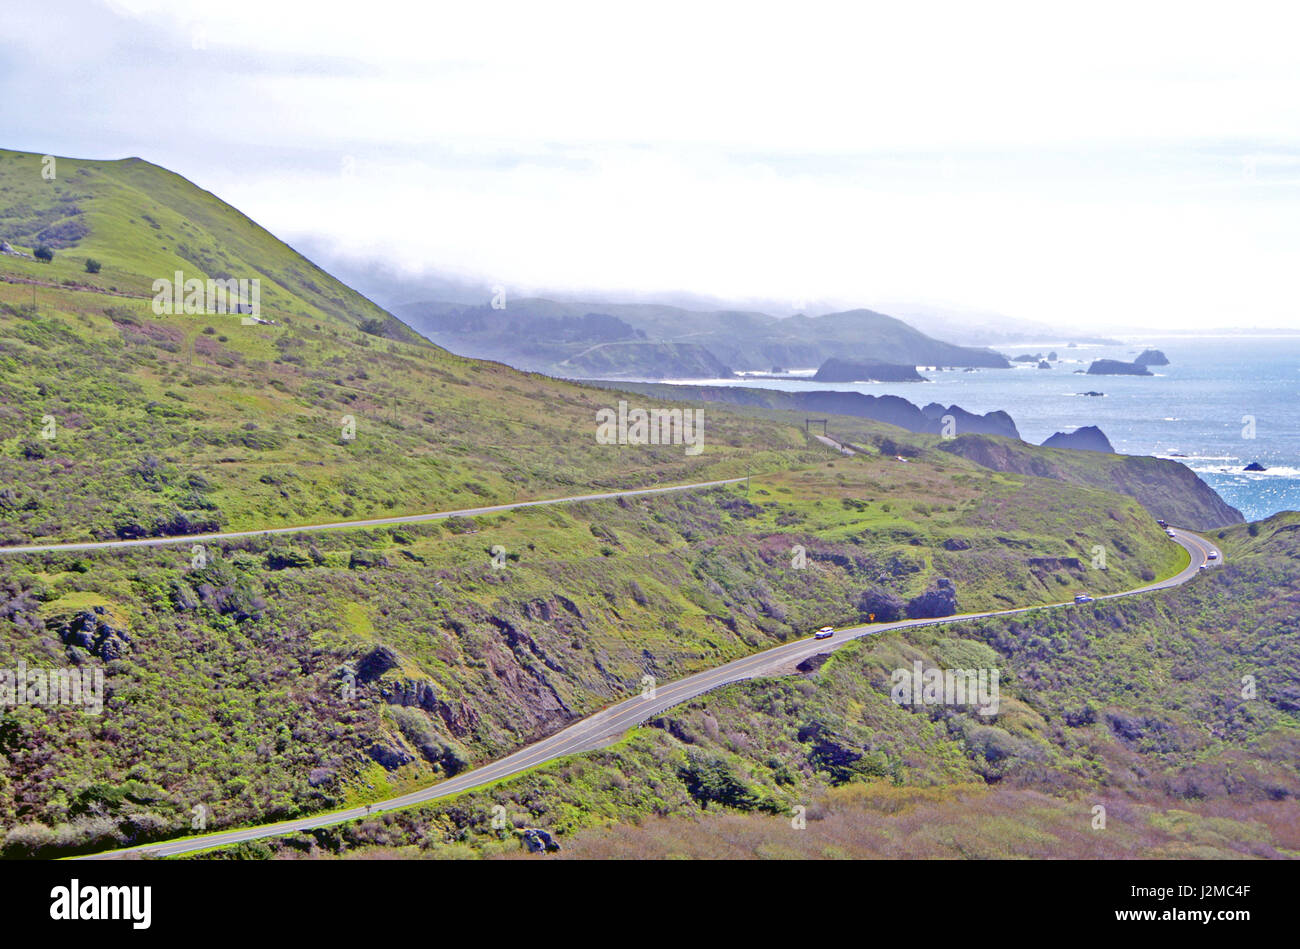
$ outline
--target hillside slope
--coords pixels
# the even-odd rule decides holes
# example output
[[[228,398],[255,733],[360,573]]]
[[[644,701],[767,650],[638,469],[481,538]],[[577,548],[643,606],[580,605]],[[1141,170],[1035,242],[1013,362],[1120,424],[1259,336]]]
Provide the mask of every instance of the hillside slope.
[[[256,823],[382,798],[496,758],[643,688],[646,675],[662,683],[795,637],[826,623],[854,624],[894,602],[902,609],[946,579],[963,610],[1059,601],[1079,589],[1113,593],[1177,571],[1180,554],[1132,499],[1032,478],[995,474],[939,452],[901,468],[890,455],[838,458],[826,451],[824,464],[706,493],[522,510],[439,523],[206,543],[199,563],[187,546],[0,557],[0,668],[74,666],[104,673],[104,713],[22,706],[0,710],[0,821],[6,853],[57,853],[185,834],[196,802],[210,809],[212,829]],[[1096,548],[1109,551],[1104,570],[1097,567]]]
[[[201,279],[260,279],[263,316],[286,323],[312,320],[354,329],[367,320],[381,320],[398,338],[417,343],[421,339],[376,306],[301,256],[237,210],[173,172],[134,157],[111,162],[56,157],[53,180],[44,178],[42,156],[0,149],[0,238],[19,248],[44,244],[56,251],[55,266],[8,257],[0,258],[9,279],[67,283],[131,297],[152,299],[154,279],[172,280],[175,272]],[[104,267],[98,274],[86,273],[82,265],[87,257],[98,259]]]
[[[1185,586],[1154,595],[951,627],[935,626],[863,639],[792,672],[724,687],[672,709],[610,748],[575,756],[452,800],[215,853],[207,856],[516,856],[524,852],[514,828],[542,827],[559,837],[562,856],[609,858],[1151,858],[1300,858],[1300,688],[1300,634],[1294,605],[1300,597],[1300,515],[1285,514],[1216,533],[1227,563]],[[891,696],[892,672],[919,662],[926,668],[1000,669],[1000,707],[987,716],[964,704],[899,705]],[[498,805],[509,816],[506,832],[489,823]]]
[[[677,373],[660,361],[665,354],[626,343],[634,340],[699,347],[714,361],[733,370],[769,370],[774,366],[813,368],[832,357],[913,365],[1008,367],[1004,357],[989,350],[958,346],[931,338],[898,319],[865,309],[814,317],[796,316],[783,319],[760,313],[730,311],[702,312],[661,305],[635,304],[571,303],[526,298],[504,300],[502,308],[439,303],[419,303],[398,307],[398,313],[432,339],[460,354],[501,360],[522,368],[586,377],[700,378],[699,374]],[[603,361],[592,364],[575,357],[597,344],[607,351]],[[624,342],[609,341],[612,331]]]
[[[868,444],[880,445],[880,432],[860,425],[865,418],[919,433],[942,434],[945,416],[950,416],[959,435],[936,442],[943,451],[969,459],[984,467],[1120,492],[1139,500],[1154,516],[1175,524],[1197,528],[1220,527],[1243,522],[1243,516],[1183,464],[1168,459],[1077,450],[1073,436],[1064,436],[1067,447],[1034,446],[1021,441],[1013,419],[1003,411],[975,415],[956,406],[931,403],[921,408],[900,397],[822,390],[792,392],[736,386],[609,382],[621,389],[661,398],[680,398],[739,407],[782,410],[791,414],[840,416],[832,421],[837,436],[851,443],[860,431]],[[1095,429],[1083,429],[1081,438],[1094,431],[1101,439],[1085,441],[1087,447],[1100,448],[1106,437]]]
[[[98,162],[58,159],[55,179],[42,179],[40,155],[0,154],[0,237],[24,253],[40,242],[55,247],[53,263],[0,255],[0,544],[132,537],[339,520],[475,506],[493,501],[697,480],[786,467],[821,457],[793,425],[757,425],[724,412],[708,412],[702,436],[708,451],[690,454],[680,445],[599,444],[596,412],[617,406],[617,396],[447,354],[318,269],[231,207],[172,173],[142,161]],[[235,314],[154,312],[153,280],[172,281],[176,269],[193,278],[260,279],[263,324],[247,325]],[[88,256],[103,263],[99,274],[85,271]]]
[[[843,458],[802,431],[802,414],[740,406],[706,406],[700,453],[678,444],[601,443],[595,413],[620,403],[699,409],[650,395],[570,384],[452,355],[408,332],[218,201],[154,165],[60,162],[56,180],[40,179],[40,156],[7,154],[0,166],[0,192],[32,210],[6,216],[15,247],[60,240],[52,263],[0,256],[0,543],[133,537],[354,519],[753,473],[752,483],[710,493],[523,510],[400,527],[237,539],[182,546],[0,556],[0,669],[84,669],[103,674],[103,713],[22,705],[0,709],[0,819],[6,854],[57,853],[184,833],[201,803],[217,828],[374,799],[497,756],[656,680],[701,670],[824,624],[869,616],[878,601],[911,603],[941,584],[966,608],[1055,601],[1080,588],[1109,593],[1177,570],[1179,553],[1134,500],[1112,491],[999,472],[933,449],[934,437],[840,416],[831,422],[877,449]],[[267,324],[244,325],[236,314],[155,314],[151,282],[197,260],[181,244],[227,266],[252,261],[277,289],[262,293]],[[103,261],[98,275],[85,272],[85,256]]]
[[[1021,443],[978,435],[964,435],[942,444],[941,448],[992,469],[1049,478],[1116,491],[1135,497],[1156,517],[1177,525],[1195,528],[1216,528],[1244,522],[1242,514],[1224,501],[1186,466],[1174,461],[1145,456],[1120,455],[1089,451],[1085,459],[1078,450],[1045,446],[1039,449]]]

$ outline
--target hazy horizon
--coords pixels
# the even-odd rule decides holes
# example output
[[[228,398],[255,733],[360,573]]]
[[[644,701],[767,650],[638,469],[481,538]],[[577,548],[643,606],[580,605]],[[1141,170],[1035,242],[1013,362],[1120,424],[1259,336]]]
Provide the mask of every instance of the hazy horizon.
[[[563,13],[512,4],[448,11],[385,6],[387,29],[364,34],[315,15],[311,5],[117,0],[12,9],[0,47],[0,92],[6,100],[6,147],[87,158],[142,157],[195,181],[290,242],[314,247],[320,263],[380,261],[411,281],[441,280],[590,299],[663,298],[769,302],[759,308],[785,316],[811,301],[845,307],[995,315],[1099,335],[1127,328],[1179,332],[1235,326],[1300,330],[1288,280],[1300,243],[1295,231],[1300,141],[1292,103],[1300,80],[1281,6],[1193,22],[1181,8],[1098,8],[1084,21],[1023,5],[971,12],[959,6],[871,14],[801,10],[800,19],[764,19],[745,9],[660,8],[631,36],[599,5],[566,6]]]

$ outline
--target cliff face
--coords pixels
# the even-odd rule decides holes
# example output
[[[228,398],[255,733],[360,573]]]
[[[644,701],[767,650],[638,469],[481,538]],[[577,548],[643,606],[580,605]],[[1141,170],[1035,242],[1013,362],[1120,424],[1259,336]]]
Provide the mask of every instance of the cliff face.
[[[1245,521],[1242,514],[1226,502],[1187,467],[1174,461],[1144,456],[1107,454],[1037,449],[1027,445],[978,435],[966,435],[944,443],[939,448],[991,469],[1054,479],[1078,485],[1116,491],[1133,497],[1150,513],[1175,525],[1195,529],[1218,528]]]
[[[1019,439],[1019,434],[1013,419],[1006,411],[996,410],[980,415],[969,412],[954,404],[945,407],[939,403],[930,403],[921,410],[923,414],[939,427],[930,429],[916,429],[920,431],[937,431],[944,435],[944,416],[951,416],[953,420],[953,435],[962,434],[990,434]]]
[[[955,433],[978,433],[1020,438],[1013,419],[1006,412],[994,411],[981,415],[969,412],[955,405],[945,407],[933,402],[922,409],[905,399],[895,396],[872,396],[859,393],[824,390],[795,392],[732,386],[705,386],[647,383],[610,382],[615,387],[664,399],[705,401],[782,410],[794,410],[865,418],[894,425],[916,433],[946,434],[945,416],[952,416],[951,426]]]

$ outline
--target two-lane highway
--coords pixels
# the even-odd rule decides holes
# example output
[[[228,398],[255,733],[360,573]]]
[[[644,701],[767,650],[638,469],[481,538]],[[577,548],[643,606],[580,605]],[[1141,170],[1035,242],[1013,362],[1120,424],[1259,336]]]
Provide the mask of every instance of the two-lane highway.
[[[626,498],[702,489],[743,482],[747,479],[738,477],[704,482],[517,502],[482,507],[360,520],[341,521],[263,529],[108,541],[61,543],[0,547],[0,556],[36,553],[118,549],[203,543],[262,536],[377,527],[418,523],[457,517],[470,517],[532,507]]]
[[[892,630],[1015,615],[1038,610],[1074,606],[1073,601],[989,612],[959,614],[941,618],[872,624],[839,630],[829,640],[802,638],[663,685],[617,703],[531,745],[494,762],[420,790],[370,805],[282,822],[139,846],[80,858],[90,859],[131,855],[168,856],[333,825],[387,810],[425,803],[492,783],[558,758],[604,746],[633,727],[676,705],[721,686],[788,668],[812,656],[832,651],[858,638]],[[1167,589],[1186,583],[1200,572],[1202,566],[1221,562],[1216,546],[1198,535],[1175,528],[1173,539],[1188,551],[1190,564],[1174,576],[1135,589],[1096,598],[1113,599]]]

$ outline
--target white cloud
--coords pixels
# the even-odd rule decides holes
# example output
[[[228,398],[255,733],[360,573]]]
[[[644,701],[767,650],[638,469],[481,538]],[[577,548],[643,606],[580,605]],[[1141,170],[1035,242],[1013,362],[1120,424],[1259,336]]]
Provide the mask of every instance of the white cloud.
[[[1296,234],[1299,70],[1286,6],[1095,5],[1069,14],[1032,4],[847,5],[659,4],[637,10],[606,4],[347,4],[114,0],[107,10],[60,18],[45,10],[15,18],[11,35],[38,43],[60,39],[73,56],[24,58],[27,85],[45,77],[63,112],[21,99],[14,122],[23,135],[69,143],[81,154],[125,147],[200,181],[276,232],[330,237],[350,251],[523,287],[688,291],[740,297],[945,300],[1036,319],[1181,325],[1300,324],[1287,282],[1300,239]],[[196,27],[207,37],[207,50],[191,49]],[[356,174],[339,175],[345,155]]]

